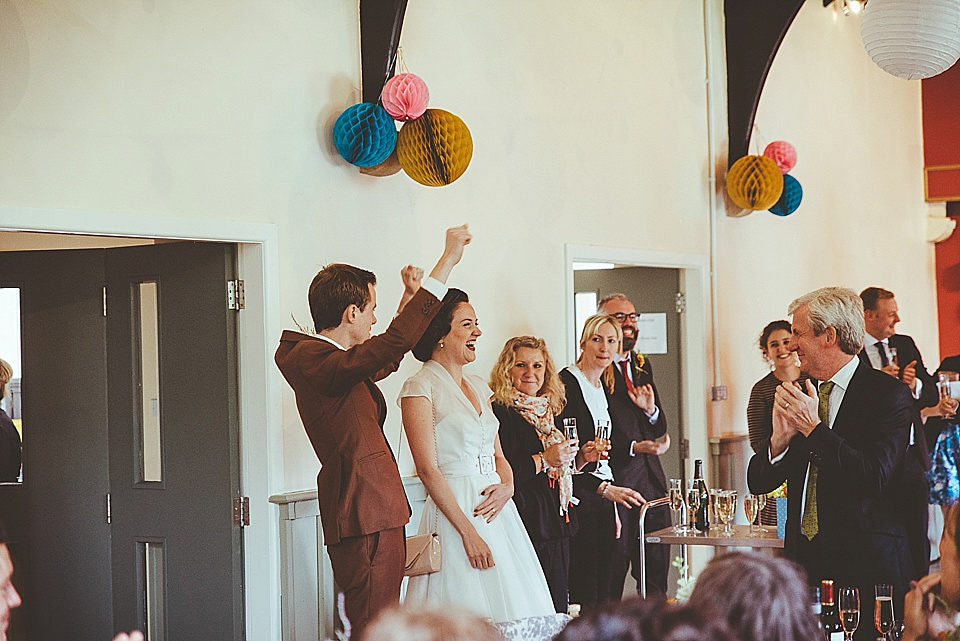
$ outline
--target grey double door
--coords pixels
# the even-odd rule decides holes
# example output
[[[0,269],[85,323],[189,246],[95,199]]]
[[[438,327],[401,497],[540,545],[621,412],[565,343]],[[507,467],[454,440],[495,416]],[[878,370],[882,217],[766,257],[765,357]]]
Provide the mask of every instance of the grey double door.
[[[118,630],[147,629],[150,640],[243,639],[242,536],[233,519],[234,498],[240,495],[235,313],[225,307],[226,282],[234,277],[235,257],[232,245],[180,242],[147,246],[96,250],[0,252],[0,286],[20,289],[22,362],[23,484],[0,486],[0,516],[11,531],[17,575],[25,601],[15,629],[28,640],[109,639]]]

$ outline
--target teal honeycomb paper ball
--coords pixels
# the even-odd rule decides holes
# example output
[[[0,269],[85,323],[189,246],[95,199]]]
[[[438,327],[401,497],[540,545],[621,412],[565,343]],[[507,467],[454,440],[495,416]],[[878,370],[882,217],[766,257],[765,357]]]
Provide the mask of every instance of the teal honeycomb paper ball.
[[[392,118],[383,107],[370,103],[358,103],[345,110],[338,118],[334,126],[334,142],[339,153],[349,163],[362,168],[378,165],[386,160],[395,149],[397,140],[397,131]]]
[[[786,216],[791,214],[800,206],[803,191],[799,181],[789,174],[784,174],[783,190],[779,200],[768,210],[772,213],[779,216]]]

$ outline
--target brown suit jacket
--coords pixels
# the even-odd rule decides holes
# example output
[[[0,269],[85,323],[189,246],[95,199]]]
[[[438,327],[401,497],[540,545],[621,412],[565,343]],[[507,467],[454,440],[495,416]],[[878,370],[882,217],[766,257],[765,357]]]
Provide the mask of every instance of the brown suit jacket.
[[[422,287],[383,333],[345,351],[322,339],[291,331],[283,332],[274,360],[294,391],[303,425],[322,466],[318,478],[318,493],[325,544],[334,544],[344,537],[357,536],[403,526],[409,521],[410,513],[397,465],[382,430],[386,414],[386,403],[375,382],[398,369],[403,356],[415,345],[442,305],[434,295]]]

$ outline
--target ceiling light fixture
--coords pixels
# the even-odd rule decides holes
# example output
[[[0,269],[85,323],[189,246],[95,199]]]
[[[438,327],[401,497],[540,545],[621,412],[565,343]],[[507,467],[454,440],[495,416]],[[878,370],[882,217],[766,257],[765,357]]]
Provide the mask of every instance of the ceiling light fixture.
[[[837,13],[846,16],[856,16],[860,14],[866,4],[867,0],[824,0],[823,6],[827,8],[832,2]]]

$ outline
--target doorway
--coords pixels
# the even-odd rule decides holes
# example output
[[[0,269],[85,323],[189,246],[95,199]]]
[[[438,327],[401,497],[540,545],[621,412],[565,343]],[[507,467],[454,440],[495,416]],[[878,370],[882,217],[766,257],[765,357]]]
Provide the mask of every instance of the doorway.
[[[114,630],[138,628],[157,641],[203,633],[213,638],[244,639],[242,537],[233,523],[233,497],[239,496],[239,457],[235,313],[225,309],[225,283],[235,274],[235,247],[229,244],[182,242],[128,248],[0,252],[0,285],[17,288],[21,305],[22,347],[23,484],[0,487],[0,508],[20,548],[17,561],[25,599],[17,629],[27,638],[110,638]]]
[[[585,303],[592,301],[592,313],[596,313],[596,301],[611,293],[621,293],[631,300],[640,316],[638,320],[639,336],[636,350],[650,361],[662,408],[668,420],[668,433],[672,446],[659,458],[667,478],[683,478],[684,433],[680,399],[681,393],[681,368],[680,317],[682,312],[677,301],[680,295],[679,269],[636,266],[615,266],[603,269],[580,269],[575,263],[574,278],[574,295],[584,308],[591,307]],[[581,313],[578,309],[577,329],[575,334],[578,338],[582,327]]]
[[[596,306],[587,304],[589,297],[620,291],[633,300],[638,313],[663,314],[654,321],[663,323],[667,354],[651,354],[656,381],[665,412],[670,412],[668,426],[670,430],[672,455],[662,461],[667,478],[685,478],[693,475],[691,461],[697,459],[708,460],[707,405],[707,257],[695,254],[677,254],[625,248],[568,244],[565,249],[567,293],[567,359],[572,362],[577,354],[578,317],[595,312]],[[677,573],[673,567],[667,589],[669,594],[675,593]],[[625,593],[632,593],[637,588],[628,573]],[[591,295],[582,297],[578,308],[577,296],[578,288]]]
[[[279,522],[267,497],[283,488],[282,405],[282,382],[273,362],[276,340],[283,328],[282,320],[287,314],[281,309],[280,284],[279,234],[276,224],[254,221],[144,214],[135,211],[115,212],[96,212],[0,205],[0,248],[21,250],[57,247],[107,247],[131,244],[131,239],[143,244],[185,239],[230,243],[237,248],[238,277],[245,282],[246,308],[238,315],[239,379],[241,484],[249,498],[250,525],[243,527],[245,616],[246,636],[252,639],[280,638],[281,630],[279,549]]]

